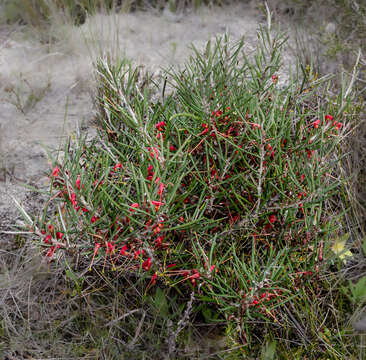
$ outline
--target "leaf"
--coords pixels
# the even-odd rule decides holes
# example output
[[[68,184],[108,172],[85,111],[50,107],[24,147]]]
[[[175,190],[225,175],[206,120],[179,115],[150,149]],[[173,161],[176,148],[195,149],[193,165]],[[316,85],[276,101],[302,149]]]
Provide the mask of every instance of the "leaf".
[[[156,306],[158,307],[160,315],[163,317],[167,317],[168,315],[169,308],[165,294],[162,289],[158,287],[156,291],[155,297],[154,301]]]
[[[207,306],[203,306],[202,310],[201,310],[204,317],[207,323],[209,323],[212,319],[212,314],[211,309]]]
[[[276,341],[272,341],[267,343],[265,348],[263,348],[261,356],[261,360],[272,360],[275,358],[276,346],[277,345]]]
[[[351,282],[349,284],[353,299],[354,302],[362,302],[366,300],[366,276],[362,277],[355,285]]]
[[[78,278],[77,277],[72,270],[68,269],[66,271],[66,275],[68,278],[76,283],[78,282]]]
[[[331,247],[331,249],[338,257],[340,259],[345,263],[346,263],[348,258],[353,257],[353,256],[352,252],[348,249],[345,246],[350,235],[349,233],[345,234],[340,238],[338,236]]]
[[[366,237],[363,241],[362,248],[364,255],[365,257],[366,255]]]

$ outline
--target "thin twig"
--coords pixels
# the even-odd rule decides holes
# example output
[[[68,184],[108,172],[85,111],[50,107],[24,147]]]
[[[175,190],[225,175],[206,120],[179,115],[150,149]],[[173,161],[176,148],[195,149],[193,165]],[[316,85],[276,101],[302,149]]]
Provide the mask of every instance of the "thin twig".
[[[116,319],[113,320],[109,322],[104,326],[107,327],[108,327],[113,325],[127,317],[133,314],[134,313],[139,312],[142,310],[140,309],[136,309],[132,310],[124,314]]]

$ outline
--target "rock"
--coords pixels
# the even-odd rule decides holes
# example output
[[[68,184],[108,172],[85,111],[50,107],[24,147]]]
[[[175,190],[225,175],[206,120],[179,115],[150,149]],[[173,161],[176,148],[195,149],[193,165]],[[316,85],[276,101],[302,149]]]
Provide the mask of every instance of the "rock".
[[[325,30],[325,32],[329,34],[334,34],[336,31],[336,24],[332,22],[330,22],[326,25]]]
[[[363,314],[359,319],[358,321],[353,323],[353,327],[355,331],[362,332],[366,332],[366,315],[364,312]]]

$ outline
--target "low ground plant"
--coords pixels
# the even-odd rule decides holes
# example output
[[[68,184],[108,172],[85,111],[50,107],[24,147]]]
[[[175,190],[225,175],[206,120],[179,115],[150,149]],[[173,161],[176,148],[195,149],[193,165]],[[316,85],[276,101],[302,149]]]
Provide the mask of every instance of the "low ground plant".
[[[112,308],[116,310],[99,317],[100,327],[118,327],[118,338],[105,331],[100,337],[113,342],[116,353],[131,351],[136,355],[144,345],[145,332],[157,331],[157,350],[161,353],[184,358],[185,345],[192,344],[192,324],[203,323],[215,327],[224,339],[224,349],[216,349],[212,358],[262,357],[274,359],[277,352],[286,358],[351,358],[357,351],[357,337],[351,337],[346,315],[352,311],[352,302],[336,286],[342,261],[331,251],[335,238],[343,233],[343,190],[346,179],[337,171],[337,164],[344,155],[341,144],[353,125],[352,90],[346,87],[336,95],[330,95],[330,77],[316,79],[301,66],[288,78],[281,68],[281,49],[287,38],[271,31],[270,27],[259,32],[258,47],[254,53],[247,53],[244,41],[232,43],[227,35],[208,43],[203,51],[193,48],[193,54],[184,67],[178,70],[167,70],[159,80],[141,73],[123,61],[112,63],[106,57],[95,64],[99,87],[97,100],[99,137],[91,141],[80,137],[75,147],[71,142],[66,145],[62,160],[53,159],[51,194],[47,206],[57,210],[51,213],[46,206],[42,218],[33,218],[23,212],[28,225],[46,260],[55,267],[63,267],[74,296],[90,304],[93,297],[98,309],[108,307],[108,300],[95,290],[125,284],[126,292],[120,289]],[[156,317],[150,316],[153,307]]]

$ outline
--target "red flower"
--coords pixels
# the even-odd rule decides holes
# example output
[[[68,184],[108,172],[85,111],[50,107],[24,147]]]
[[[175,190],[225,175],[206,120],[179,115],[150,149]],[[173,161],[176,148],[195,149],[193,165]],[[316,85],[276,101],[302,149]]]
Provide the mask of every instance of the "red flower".
[[[161,196],[164,190],[165,186],[163,183],[161,183],[159,184],[158,195],[160,195]]]
[[[70,201],[72,202],[74,208],[76,208],[77,203],[76,198],[76,197],[75,193],[71,193],[70,197]]]
[[[158,226],[156,226],[153,230],[153,234],[156,235],[161,231],[160,227]],[[158,211],[158,207],[156,207],[157,209]]]
[[[95,257],[98,252],[98,251],[101,246],[101,244],[100,243],[96,243],[94,249],[94,254],[93,259]]]
[[[58,240],[61,240],[64,235],[62,232],[56,232],[56,236]]]
[[[153,285],[156,283],[157,276],[157,272],[156,274],[155,272],[151,279],[150,284]]]
[[[53,177],[57,177],[59,174],[60,170],[57,165],[56,166],[53,170],[52,175]]]
[[[200,278],[200,273],[195,269],[193,270],[194,274],[190,276],[189,275],[189,279],[196,279]]]
[[[151,203],[156,206],[160,206],[164,204],[160,201],[156,201],[152,200]]]
[[[208,124],[204,124],[206,123],[202,124],[202,128],[204,128],[204,130],[199,134],[198,135],[200,136],[205,134],[208,133],[209,129],[209,128]]]
[[[319,127],[320,121],[318,118],[317,120],[312,123],[314,124],[312,124],[315,129],[317,129]]]
[[[164,239],[164,236],[159,236],[155,241],[155,246],[159,247],[161,246]]]
[[[89,268],[91,271],[91,267],[93,264],[95,257],[97,254],[101,245],[100,243],[95,243],[94,252]]]
[[[300,201],[301,198],[308,196],[307,195],[305,192],[303,193],[300,192],[297,197]]]
[[[341,124],[343,123],[338,122],[334,122],[333,125],[333,126],[337,128],[338,131],[343,125]]]
[[[261,129],[261,125],[260,124],[252,123],[251,125],[252,129],[257,129],[255,128]]]
[[[162,131],[165,129],[163,129],[166,125],[167,124],[163,121],[160,122],[156,124],[156,129],[157,127],[158,131]]]
[[[275,215],[273,214],[269,216],[269,222],[272,224],[277,221],[277,219]]]
[[[151,181],[153,177],[154,174],[153,167],[151,164],[148,166],[148,173],[147,180]]]
[[[95,223],[98,219],[98,217],[94,216],[92,216],[91,221],[91,223]]]
[[[113,171],[115,172],[118,170],[116,169],[121,169],[122,167],[122,165],[119,161],[115,166],[114,164]]]
[[[314,150],[307,150],[307,154],[309,159],[310,160],[314,152]]]
[[[139,204],[138,203],[135,203],[131,204],[131,206],[129,210],[132,212],[136,212],[135,211],[134,209],[138,209],[139,208]]]
[[[190,279],[192,283],[193,286],[195,287],[196,282],[197,281],[195,280],[200,278],[200,273],[195,269],[192,271],[195,273],[187,278]]]
[[[219,178],[218,175],[217,170],[216,169],[212,169],[211,172],[211,179],[215,178],[215,176],[217,180]]]
[[[107,254],[108,252],[112,254],[114,252],[115,246],[113,243],[109,242],[107,242],[107,246],[108,250],[107,248]]]
[[[169,150],[172,151],[176,151],[176,148],[172,145],[170,145]]]
[[[142,268],[147,271],[151,268],[152,262],[151,263],[151,259],[150,257],[142,263]]]
[[[328,121],[333,121],[333,116],[332,116],[328,114],[325,116],[325,120]]]
[[[97,180],[96,179],[93,183],[93,186],[101,185],[105,182],[102,180],[100,182]]]
[[[55,246],[51,246],[46,255],[48,257],[53,257],[54,254],[56,250],[56,247]]]
[[[77,176],[76,185],[78,190],[80,190],[80,184],[81,180],[80,179],[80,175]]]
[[[140,249],[134,252],[134,259],[137,259],[141,253],[142,256],[144,254],[144,250],[142,249]]]
[[[156,158],[158,161],[159,157],[159,153],[157,148],[155,147],[148,147],[148,151],[150,151],[150,155],[152,158]]]
[[[128,247],[126,244],[121,248],[120,253],[121,254],[124,256],[128,255],[127,254],[126,251],[128,248]]]
[[[267,155],[267,156],[271,156],[269,157],[274,158],[275,152],[273,151],[269,152],[268,150]]]
[[[242,149],[242,145],[238,145],[238,148]],[[235,155],[238,154],[238,150],[236,150],[235,153]]]
[[[51,239],[52,241],[52,236],[51,235],[47,235],[44,240],[44,243],[48,244],[50,241]]]

